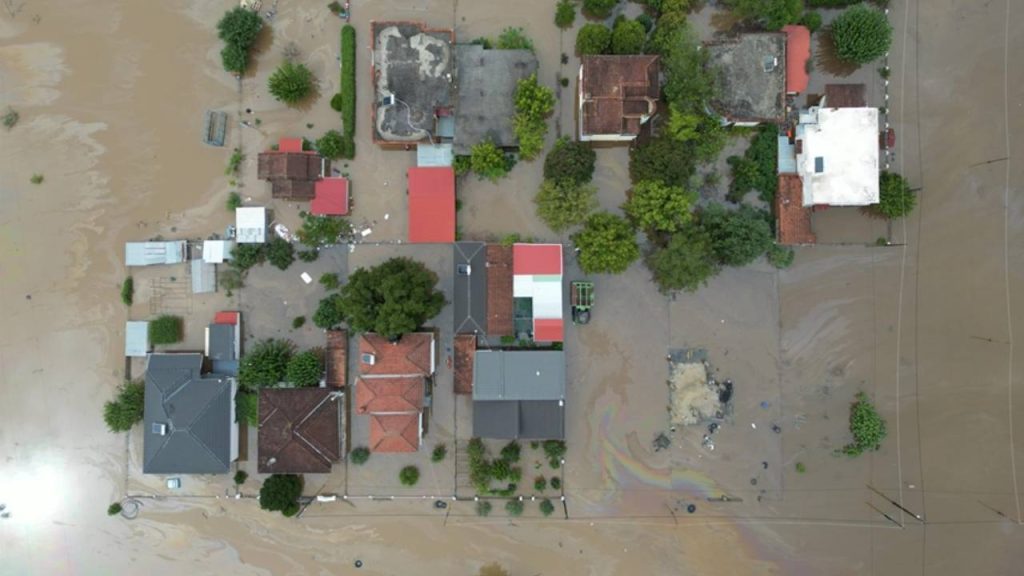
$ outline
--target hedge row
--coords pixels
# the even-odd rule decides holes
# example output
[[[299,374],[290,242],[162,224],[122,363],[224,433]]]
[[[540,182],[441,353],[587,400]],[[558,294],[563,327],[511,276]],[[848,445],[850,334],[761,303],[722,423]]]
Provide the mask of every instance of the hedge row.
[[[354,142],[356,110],[355,106],[356,94],[356,47],[355,28],[347,24],[341,29],[341,76],[340,93],[342,98],[341,107],[341,113],[343,125],[343,134],[345,141],[343,148],[345,157],[350,158],[354,157],[355,149]]]

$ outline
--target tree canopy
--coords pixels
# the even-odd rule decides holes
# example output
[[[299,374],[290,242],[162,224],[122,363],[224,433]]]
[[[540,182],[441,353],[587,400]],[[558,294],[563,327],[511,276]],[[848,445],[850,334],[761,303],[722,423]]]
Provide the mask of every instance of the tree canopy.
[[[323,374],[324,370],[323,355],[322,350],[312,349],[293,355],[287,365],[286,376],[286,380],[293,385],[299,387],[310,387],[318,385]]]
[[[578,183],[587,183],[591,181],[594,173],[596,160],[596,153],[587,143],[575,141],[563,136],[557,140],[545,158],[544,167],[544,178],[549,179],[570,179]]]
[[[294,251],[294,247],[290,242],[278,237],[276,237],[266,243],[266,256],[268,261],[274,266],[281,270],[285,270],[295,261]]]
[[[345,145],[342,134],[338,131],[333,129],[328,131],[316,141],[316,146],[317,150],[322,156],[333,159],[341,157]]]
[[[534,200],[537,206],[537,214],[554,232],[561,232],[575,225],[583,223],[591,212],[597,207],[596,188],[588,184],[581,184],[569,178],[561,179],[546,179],[542,184]]]
[[[516,114],[512,121],[519,144],[519,152],[522,159],[530,160],[536,157],[542,151],[547,128],[546,118],[550,115],[554,107],[555,98],[552,90],[538,83],[536,73],[518,82],[514,97],[516,110]]]
[[[770,205],[774,200],[778,184],[777,162],[778,148],[778,140],[777,129],[773,126],[759,128],[743,156],[731,156],[727,160],[732,172],[732,179],[729,187],[728,200],[739,203],[750,190],[758,191],[760,199]]]
[[[506,27],[499,36],[496,45],[497,49],[510,50],[514,50],[519,49],[528,50],[532,52],[534,48],[532,40],[526,35],[521,27]]]
[[[880,183],[878,211],[889,218],[900,218],[910,213],[916,205],[916,196],[905,179],[901,176],[884,170],[880,175]]]
[[[635,184],[622,208],[627,215],[642,231],[672,233],[678,231],[692,220],[691,208],[696,200],[696,195],[687,191],[680,186],[669,186],[657,181],[645,181]]]
[[[603,19],[608,17],[619,0],[583,0],[583,10],[585,14],[591,17],[599,19]]]
[[[222,63],[225,69],[230,72],[243,73],[246,67],[250,48],[255,41],[263,25],[263,21],[257,13],[237,6],[225,13],[217,24],[218,36],[225,44],[221,51]]]
[[[575,21],[576,11],[575,6],[571,0],[559,0],[556,6],[555,23],[557,27],[564,30],[572,27]]]
[[[608,53],[611,47],[612,35],[612,31],[602,24],[596,23],[587,23],[578,32],[575,45],[577,54],[581,56],[588,55],[598,55]]]
[[[849,428],[854,440],[843,448],[844,453],[851,456],[856,456],[866,451],[877,450],[887,434],[886,424],[864,392],[860,392],[856,395],[855,402],[850,406]]]
[[[289,474],[273,474],[265,480],[260,490],[259,504],[262,509],[270,511],[279,511],[285,516],[290,517],[298,513],[300,507],[298,501],[303,489],[303,481],[302,476]]]
[[[336,244],[342,236],[351,232],[351,226],[345,218],[335,216],[319,215],[303,212],[302,214],[303,224],[296,234],[299,240],[307,246],[318,247]]]
[[[150,343],[154,345],[167,344],[173,344],[181,341],[183,336],[183,319],[178,316],[164,314],[149,322],[148,333]]]
[[[342,288],[336,304],[352,329],[361,332],[376,332],[390,339],[398,338],[403,334],[412,331],[440,312],[445,303],[444,295],[435,288],[438,279],[435,273],[419,262],[408,258],[401,257],[390,259],[375,267],[358,269],[350,275],[348,283]]]
[[[646,31],[641,23],[635,20],[631,20],[624,18],[617,20],[612,31],[611,49],[613,54],[622,55],[638,54],[642,53],[646,39]]]
[[[719,270],[710,237],[704,229],[698,226],[689,226],[673,235],[666,246],[654,250],[647,258],[646,262],[653,275],[655,281],[662,291],[681,290],[692,292],[704,285],[708,279],[715,275]]]
[[[314,90],[315,78],[313,74],[305,65],[286,60],[272,73],[268,81],[268,87],[270,92],[276,99],[289,105],[296,104],[311,94]]]
[[[743,19],[759,23],[767,30],[778,30],[787,24],[798,22],[804,10],[803,0],[728,0],[728,4],[736,15]]]
[[[630,152],[630,177],[633,182],[654,181],[673,186],[682,186],[687,184],[695,169],[696,163],[695,153],[690,147],[684,146],[670,136],[663,134],[655,138],[632,148]]]
[[[712,242],[713,249],[719,262],[732,266],[744,266],[765,253],[772,244],[772,235],[767,213],[744,205],[737,210],[729,211],[719,204],[710,204],[700,213],[700,225],[708,234]]]
[[[313,321],[316,326],[323,329],[330,329],[342,323],[345,319],[340,308],[340,294],[331,294],[320,301],[317,309],[313,316]]]
[[[285,379],[289,362],[294,352],[294,345],[291,341],[283,339],[266,339],[259,342],[240,358],[238,378],[239,384],[249,389],[276,386]]]
[[[144,411],[144,400],[145,386],[143,381],[126,381],[120,386],[114,399],[106,402],[103,411],[104,420],[110,432],[120,432],[129,431],[135,424],[143,419]]]
[[[510,169],[504,153],[492,142],[488,140],[479,143],[472,146],[470,157],[470,169],[479,176],[495,182],[506,175]]]
[[[626,270],[640,255],[634,231],[631,225],[623,218],[608,212],[598,212],[588,218],[582,230],[573,236],[573,240],[579,251],[578,260],[581,269],[586,273],[620,273]]]
[[[841,60],[857,64],[863,64],[881,57],[889,50],[892,39],[892,28],[886,16],[882,11],[869,7],[865,4],[860,4],[846,10],[832,22],[831,33],[836,55]]]

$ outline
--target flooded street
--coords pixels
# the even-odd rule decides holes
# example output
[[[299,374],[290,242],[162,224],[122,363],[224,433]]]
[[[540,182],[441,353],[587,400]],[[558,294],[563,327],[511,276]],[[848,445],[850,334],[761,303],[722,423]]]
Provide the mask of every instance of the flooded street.
[[[794,266],[780,273],[763,262],[726,271],[699,292],[670,299],[658,293],[639,262],[619,277],[597,277],[597,303],[591,325],[566,330],[569,363],[567,519],[477,517],[470,501],[439,511],[420,501],[333,503],[296,520],[260,511],[253,498],[229,499],[215,482],[202,498],[143,499],[139,519],[107,518],[106,506],[130,492],[125,435],[107,432],[101,408],[124,377],[124,307],[118,300],[127,240],[206,237],[234,221],[224,204],[231,189],[275,210],[277,219],[297,229],[297,205],[271,200],[268,186],[256,178],[256,154],[283,136],[316,138],[341,124],[327,101],[338,88],[338,22],[319,1],[281,0],[241,85],[221,68],[215,23],[234,1],[23,1],[0,7],[0,105],[20,112],[19,125],[0,134],[0,294],[5,329],[0,334],[0,500],[12,515],[0,521],[0,575],[99,574],[474,574],[485,562],[499,562],[514,574],[1012,574],[1024,563],[1020,469],[1024,462],[1024,352],[1015,340],[1024,328],[1024,144],[1024,71],[1012,58],[1024,51],[1024,9],[1012,0],[946,2],[937,10],[915,0],[892,0],[891,118],[898,135],[895,167],[920,191],[919,206],[905,222],[870,225],[870,235],[888,235],[895,246],[844,245],[799,248]],[[563,33],[553,25],[553,1],[492,2],[359,0],[352,2],[358,45],[356,159],[335,165],[353,178],[354,224],[372,226],[371,241],[404,242],[406,226],[405,170],[416,162],[414,152],[383,151],[370,141],[370,20],[409,20],[454,28],[459,40],[497,36],[505,26],[522,26],[535,43],[541,82],[551,87],[578,70],[572,42],[584,19]],[[706,348],[713,366],[739,385],[730,423],[715,435],[716,451],[701,447],[701,429],[675,430],[670,451],[653,452],[651,438],[667,429],[667,349]],[[468,176],[459,183],[461,232],[469,239],[499,238],[508,233],[567,243],[537,220],[532,199],[541,181],[542,160],[520,164],[497,185]],[[854,460],[831,454],[847,441],[848,404],[861,389],[872,395],[890,430],[882,449]],[[266,81],[291,41],[319,80],[319,97],[304,107],[287,109],[267,94]],[[595,179],[602,208],[617,211],[629,184],[628,152],[600,149]],[[204,147],[200,135],[205,110],[224,110],[231,119],[225,148]],[[572,83],[562,90],[547,142],[574,131]],[[246,154],[236,183],[223,170],[235,146]],[[709,6],[697,17],[719,25]],[[581,276],[570,257],[565,278]],[[285,321],[296,312],[273,311]]]

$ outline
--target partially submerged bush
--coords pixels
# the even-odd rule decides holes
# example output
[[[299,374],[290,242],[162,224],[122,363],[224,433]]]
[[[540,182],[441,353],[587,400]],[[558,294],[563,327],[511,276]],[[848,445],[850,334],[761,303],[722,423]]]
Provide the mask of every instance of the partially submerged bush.
[[[171,315],[162,315],[154,320],[150,321],[148,331],[150,343],[154,345],[169,344],[173,344],[181,341],[183,337],[183,318]]]
[[[402,485],[409,487],[414,486],[419,481],[420,473],[416,466],[409,465],[402,468],[399,474],[399,478]]]
[[[864,392],[859,392],[850,408],[849,427],[850,431],[853,436],[854,441],[843,448],[843,453],[852,456],[856,456],[864,452],[877,450],[887,434],[886,424]]]
[[[120,386],[114,399],[105,403],[103,413],[104,420],[110,432],[122,432],[129,431],[135,424],[143,419],[144,413],[144,402],[145,386],[142,381],[126,381]]]
[[[280,511],[284,516],[289,517],[293,516],[299,512],[299,505],[298,500],[302,493],[303,483],[302,476],[289,474],[274,474],[265,480],[260,490],[259,504],[262,509],[270,511]]]
[[[123,304],[127,306],[131,306],[133,302],[134,286],[133,277],[127,276],[123,282],[120,293]]]
[[[349,453],[349,461],[356,465],[361,465],[366,463],[370,457],[371,453],[367,447],[360,446],[355,448]]]

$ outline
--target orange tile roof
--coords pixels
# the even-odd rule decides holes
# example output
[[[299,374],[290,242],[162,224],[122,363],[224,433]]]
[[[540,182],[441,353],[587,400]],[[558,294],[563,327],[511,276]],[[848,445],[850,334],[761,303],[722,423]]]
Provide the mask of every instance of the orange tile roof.
[[[799,176],[795,174],[780,174],[778,178],[778,189],[775,202],[777,236],[779,244],[812,244],[816,242],[816,237],[811,228],[811,208],[803,206],[802,191],[803,184]]]
[[[413,413],[417,413],[423,408],[424,392],[424,380],[422,376],[409,376],[405,377],[386,377],[356,378],[356,400],[355,409],[357,414]]]
[[[501,336],[512,335],[514,331],[513,320],[513,248],[490,243],[487,247],[487,335],[492,336]]]
[[[454,339],[454,392],[457,394],[471,394],[473,386],[473,376],[474,360],[477,343],[477,335],[456,335]]]
[[[347,367],[348,335],[346,330],[328,330],[326,338],[326,364],[327,382],[328,386],[335,388],[344,388],[347,383]]]
[[[393,376],[416,375],[430,375],[432,371],[432,361],[431,354],[433,337],[432,333],[421,332],[404,334],[398,342],[392,343],[382,336],[374,333],[367,333],[360,336],[359,349],[359,371],[361,375],[384,375]],[[364,362],[362,356],[366,354],[372,354],[375,360],[372,365]]]
[[[388,453],[415,452],[419,450],[419,413],[415,414],[385,415],[371,416],[370,425],[370,448],[371,452]]]

